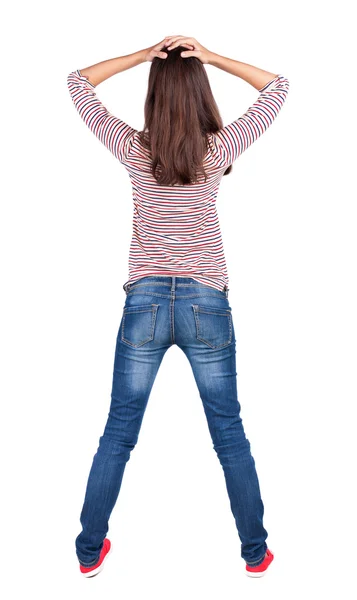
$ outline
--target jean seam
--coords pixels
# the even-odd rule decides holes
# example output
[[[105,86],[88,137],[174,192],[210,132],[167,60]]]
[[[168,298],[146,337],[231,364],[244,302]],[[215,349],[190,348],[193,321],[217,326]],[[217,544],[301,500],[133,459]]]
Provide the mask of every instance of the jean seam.
[[[176,287],[194,287],[198,286],[208,290],[214,290],[226,295],[227,297],[227,292],[229,291],[228,287],[224,284],[224,289],[219,290],[211,285],[210,285],[197,282],[193,283],[175,283]],[[127,292],[131,291],[137,287],[143,286],[143,287],[152,285],[167,286],[171,286],[171,284],[166,282],[156,281],[150,281],[152,282],[138,283],[131,283],[133,284],[125,283],[122,288]]]
[[[225,300],[226,296],[218,294],[211,293],[207,293],[201,294],[194,293],[194,294],[175,295],[175,299],[196,298],[215,297],[220,298]],[[154,296],[170,299],[172,295],[168,295],[155,291],[140,291],[136,292],[133,290],[129,292],[128,291],[127,296],[131,296],[136,294]]]

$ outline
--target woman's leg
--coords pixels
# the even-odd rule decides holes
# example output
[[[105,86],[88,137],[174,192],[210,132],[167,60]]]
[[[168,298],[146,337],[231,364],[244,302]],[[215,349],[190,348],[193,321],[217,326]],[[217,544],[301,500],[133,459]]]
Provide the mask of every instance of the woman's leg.
[[[181,331],[181,347],[190,362],[202,401],[214,447],[223,469],[231,508],[241,542],[241,556],[249,565],[257,565],[263,561],[267,547],[266,539],[268,534],[263,525],[263,517],[264,509],[254,459],[250,451],[250,443],[245,434],[241,416],[237,392],[236,353],[236,344],[231,309],[227,299],[209,295],[187,300],[186,314],[182,322],[184,326]]]
[[[148,305],[143,296],[140,301],[126,309],[124,325],[122,317],[116,343],[110,410],[103,434],[99,440],[99,446],[93,460],[87,484],[84,502],[80,517],[82,530],[75,540],[76,551],[79,562],[86,567],[97,563],[108,529],[108,521],[118,496],[125,467],[132,450],[137,443],[143,417],[151,390],[162,359],[170,344],[158,346],[153,335],[157,331],[155,305]]]

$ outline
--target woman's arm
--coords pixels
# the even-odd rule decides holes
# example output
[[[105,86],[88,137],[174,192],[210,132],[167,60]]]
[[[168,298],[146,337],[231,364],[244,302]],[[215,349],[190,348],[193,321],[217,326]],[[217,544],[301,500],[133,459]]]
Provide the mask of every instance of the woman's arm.
[[[255,88],[260,91],[268,83],[278,76],[278,75],[264,70],[246,63],[245,63],[221,56],[217,54],[210,52],[208,65],[209,64],[221,69],[244,80]]]
[[[113,75],[147,61],[147,48],[126,56],[110,59],[80,70],[78,69],[70,73],[67,77],[67,84],[70,95],[79,114],[90,130],[120,162],[124,163],[128,156],[137,131],[122,120],[111,113],[98,97],[95,90],[96,86]]]
[[[165,38],[159,43],[131,54],[103,61],[91,66],[80,70],[81,74],[87,78],[89,82],[95,86],[114,75],[147,61],[150,62],[156,57],[164,59],[167,57],[167,52],[161,51],[161,48],[166,45],[172,36]]]
[[[278,115],[284,103],[289,90],[289,81],[284,75],[278,74],[275,78],[259,90],[260,94],[254,103],[248,108],[244,114],[222,129],[218,131],[215,135],[220,145],[221,165],[229,166],[250,146],[265,132],[274,121]]]
[[[120,162],[124,163],[127,158],[137,131],[119,118],[112,114],[104,104],[99,99],[96,94],[94,85],[84,76],[80,70],[75,70],[67,75],[67,84],[69,92],[75,107],[84,122],[91,131]],[[110,72],[106,69],[106,73]]]
[[[89,67],[71,72],[67,77],[67,84],[70,95],[77,110],[82,119],[91,131],[120,162],[124,163],[128,156],[137,131],[122,120],[111,113],[98,97],[95,90],[97,85],[114,75],[139,64],[147,60],[146,55],[147,50],[141,50],[132,54],[103,61]]]
[[[244,114],[217,132],[215,136],[221,157],[221,166],[229,166],[254,142],[264,133],[273,122],[281,110],[289,90],[289,81],[283,74],[275,74],[242,62],[220,56],[210,52],[208,64],[218,67],[229,73],[241,78],[258,90],[260,94],[254,103],[248,108]]]
[[[82,76],[86,77],[93,86],[96,86],[114,75],[145,62],[147,60],[146,55],[148,50],[140,50],[136,52],[128,55],[103,61],[86,68],[80,70]]]
[[[128,156],[137,131],[119,118],[110,113],[96,95],[95,89],[101,82],[118,73],[147,61],[151,61],[156,57],[166,59],[167,53],[161,51],[163,43],[170,38],[166,38],[162,42],[132,54],[104,61],[83,69],[72,71],[67,77],[67,86],[76,109],[87,126],[106,147],[120,162],[124,163]]]

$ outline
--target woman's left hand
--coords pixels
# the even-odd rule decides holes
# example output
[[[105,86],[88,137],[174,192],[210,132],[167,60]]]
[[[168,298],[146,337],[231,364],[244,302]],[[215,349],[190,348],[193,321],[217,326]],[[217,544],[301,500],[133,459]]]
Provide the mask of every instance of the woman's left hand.
[[[177,38],[177,35],[171,35],[173,36],[168,36],[164,38],[161,42],[155,45],[144,50],[144,55],[145,61],[151,62],[156,57],[163,59],[167,59],[167,52],[160,50],[165,46],[169,46],[172,38]],[[192,47],[186,44],[182,44],[191,50]]]

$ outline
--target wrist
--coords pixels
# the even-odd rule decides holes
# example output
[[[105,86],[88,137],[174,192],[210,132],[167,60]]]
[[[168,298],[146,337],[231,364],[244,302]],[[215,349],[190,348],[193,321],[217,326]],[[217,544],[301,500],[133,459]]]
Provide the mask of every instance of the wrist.
[[[219,55],[213,52],[209,52],[208,55],[208,59],[207,64],[209,64],[213,66],[216,66],[218,61]]]
[[[147,56],[150,49],[151,48],[146,48],[141,50],[136,54],[138,54],[140,62],[142,63],[147,61]]]

